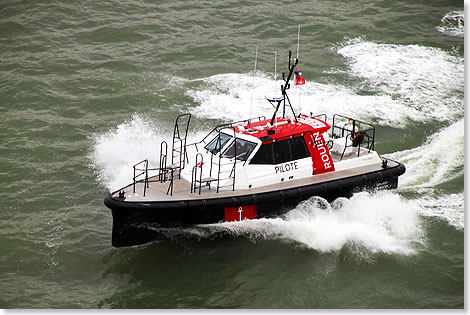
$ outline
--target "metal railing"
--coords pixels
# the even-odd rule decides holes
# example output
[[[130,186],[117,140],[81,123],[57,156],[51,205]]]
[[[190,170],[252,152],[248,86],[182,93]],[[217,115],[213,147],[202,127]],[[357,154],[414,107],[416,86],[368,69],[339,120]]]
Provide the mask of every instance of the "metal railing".
[[[160,149],[159,168],[159,178],[160,182],[162,182],[166,181],[166,178],[167,172],[165,172],[165,171],[167,167],[167,156],[168,146],[166,142],[167,141],[162,141],[161,144]],[[165,148],[165,150],[162,149]]]
[[[207,143],[207,139],[215,132],[220,133],[221,130],[225,128],[231,128],[237,125],[242,125],[245,123],[249,124],[253,122],[258,121],[266,120],[266,116],[258,116],[258,117],[227,123],[218,125],[211,130],[202,140],[189,144],[186,145],[186,147],[194,146],[197,152],[199,152],[198,144],[199,145],[203,144],[206,145]]]
[[[175,136],[179,134],[178,119],[175,124],[175,128],[173,143],[179,142],[180,162],[176,167],[168,167],[168,144],[164,141],[161,142],[160,151],[159,168],[150,168],[147,158],[133,166],[133,192],[135,193],[136,182],[144,182],[143,193],[145,198],[150,182],[157,182],[164,183],[168,181],[167,195],[173,195],[175,169],[179,171],[179,179],[185,164],[185,158],[189,161],[187,148],[193,146],[196,148],[196,165],[193,166],[191,177],[191,193],[195,192],[197,187],[200,195],[203,182],[210,188],[210,183],[217,181],[217,194],[221,188],[229,185],[220,186],[222,180],[233,179],[230,184],[235,191],[236,177],[236,170],[237,160],[245,165],[248,161],[253,149],[248,150],[242,161],[237,159],[237,138],[235,130],[236,125],[241,124],[265,120],[265,116],[261,116],[251,119],[243,120],[219,125],[215,127],[200,141],[186,145],[186,140]],[[374,150],[375,138],[375,127],[368,123],[341,115],[335,113],[333,120],[331,131],[331,138],[336,139],[346,137],[343,151],[341,155],[342,160],[348,147],[357,147],[357,156],[360,156],[362,147],[369,151]],[[220,150],[215,154],[211,154],[209,173],[209,177],[203,179],[203,156],[200,152],[198,146],[202,144],[207,145],[207,139],[217,131],[219,134],[216,146]],[[226,159],[222,158],[223,152],[220,141],[222,129],[233,129],[233,138],[223,146],[229,148],[233,143],[234,147],[234,154],[232,158],[227,158],[228,163],[223,163]],[[309,145],[313,148],[318,148],[318,146],[328,144],[328,141],[317,141],[313,131],[306,131],[285,136],[264,143],[268,143],[283,140],[288,138],[292,139],[298,137],[310,134],[312,141]],[[149,180],[149,171],[158,171],[158,175],[155,180]],[[312,115],[309,117],[321,119],[326,122],[327,118],[326,114]],[[217,170],[217,178],[212,177],[214,166]],[[293,156],[292,145],[289,144],[290,156]],[[188,127],[186,124],[184,134],[187,134]],[[218,162],[214,160],[218,153]],[[312,155],[313,162],[315,163],[315,156]],[[176,149],[173,148],[172,158]],[[228,173],[228,177],[223,175]],[[189,115],[188,126],[190,117]]]
[[[199,183],[199,194],[201,194],[202,178],[202,172],[203,174],[202,167],[204,162],[203,161],[203,157],[201,153],[197,153],[196,157],[195,164],[192,169],[191,178],[191,184],[190,191],[191,193],[195,192],[196,188],[196,184]],[[199,180],[197,180],[198,170],[199,169],[200,169],[199,174]],[[200,161],[199,159],[200,156]]]
[[[185,166],[186,150],[187,146],[186,144],[188,131],[191,118],[191,113],[185,113],[187,114],[182,114],[177,117],[175,123],[172,144],[172,155],[171,162],[174,167],[182,170]],[[180,178],[180,172],[179,175]]]
[[[144,190],[143,194],[145,198],[146,190],[149,186],[148,181],[148,160],[146,159],[134,165],[133,168],[134,173],[133,178],[133,193],[135,193],[135,189],[136,183],[143,180],[137,180],[140,176],[145,175],[144,182]],[[140,165],[143,165],[143,168],[139,168]],[[137,174],[136,173],[136,172],[141,172]]]
[[[338,114],[334,114],[333,117],[333,122],[331,130],[331,134],[333,138],[340,138],[345,137],[345,143],[341,159],[343,158],[347,148],[350,147],[358,147],[357,155],[360,156],[361,147],[365,148],[369,152],[374,149],[375,143],[375,128],[372,124]]]

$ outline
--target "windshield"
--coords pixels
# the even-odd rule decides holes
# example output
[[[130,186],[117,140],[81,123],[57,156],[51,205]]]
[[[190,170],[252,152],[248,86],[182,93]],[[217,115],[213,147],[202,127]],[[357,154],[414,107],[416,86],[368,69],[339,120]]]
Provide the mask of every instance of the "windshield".
[[[251,154],[256,146],[256,144],[252,142],[238,138],[224,151],[224,152],[221,156],[221,157],[226,158],[232,158],[236,155],[237,160],[244,160],[248,158],[249,154]]]
[[[213,154],[217,154],[232,137],[233,136],[228,135],[224,133],[219,133],[209,144],[205,146],[205,149],[209,151]]]

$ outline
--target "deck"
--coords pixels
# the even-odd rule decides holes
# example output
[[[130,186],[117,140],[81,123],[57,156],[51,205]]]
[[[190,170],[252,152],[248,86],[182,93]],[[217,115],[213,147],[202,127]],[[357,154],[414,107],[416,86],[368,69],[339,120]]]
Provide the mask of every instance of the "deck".
[[[201,195],[198,188],[195,192],[191,193],[191,183],[183,178],[179,179],[176,173],[173,185],[173,195],[167,193],[171,181],[162,182],[158,181],[158,176],[149,178],[149,186],[146,190],[145,197],[143,196],[144,190],[144,184],[142,180],[135,184],[135,193],[133,193],[133,184],[129,185],[121,190],[125,191],[126,201],[133,202],[169,201],[186,200],[196,200],[239,196],[253,194],[299,187],[350,177],[381,170],[383,165],[375,163],[376,164],[364,166],[322,174],[316,175],[301,179],[286,179],[280,183],[247,189],[238,189],[234,191],[231,189],[220,189],[217,194],[215,187],[201,186]],[[388,160],[388,167],[393,167],[399,165],[395,161]],[[119,190],[113,194],[113,197],[117,197]]]

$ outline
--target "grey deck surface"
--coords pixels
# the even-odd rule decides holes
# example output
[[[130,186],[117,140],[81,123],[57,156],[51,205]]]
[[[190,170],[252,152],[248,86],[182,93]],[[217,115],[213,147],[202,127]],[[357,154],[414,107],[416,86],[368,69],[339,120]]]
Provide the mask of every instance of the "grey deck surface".
[[[260,193],[309,185],[337,179],[349,177],[375,171],[382,169],[381,164],[376,164],[339,171],[317,175],[301,179],[294,179],[290,180],[286,178],[283,182],[265,186],[247,189],[228,190],[220,189],[218,194],[216,191],[216,182],[212,183],[212,187],[202,186],[200,196],[198,188],[194,194],[190,192],[191,183],[182,178],[180,180],[175,173],[175,177],[172,197],[167,192],[170,182],[168,181],[162,183],[158,182],[158,177],[152,177],[146,192],[145,197],[143,196],[144,188],[143,182],[137,182],[135,186],[135,194],[131,192],[134,190],[131,184],[125,191],[126,201],[137,201],[141,202],[162,201],[192,200],[218,198],[224,197],[239,196],[249,194]],[[389,160],[388,165],[390,168],[398,165],[397,163]],[[116,194],[112,196],[117,196],[117,192]]]

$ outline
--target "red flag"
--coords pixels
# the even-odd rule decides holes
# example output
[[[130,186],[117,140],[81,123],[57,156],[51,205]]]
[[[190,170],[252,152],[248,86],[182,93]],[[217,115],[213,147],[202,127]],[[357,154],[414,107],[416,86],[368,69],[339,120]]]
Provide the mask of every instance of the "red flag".
[[[298,71],[299,72],[295,72],[295,85],[302,85],[306,83],[305,78],[302,77],[302,72]]]

